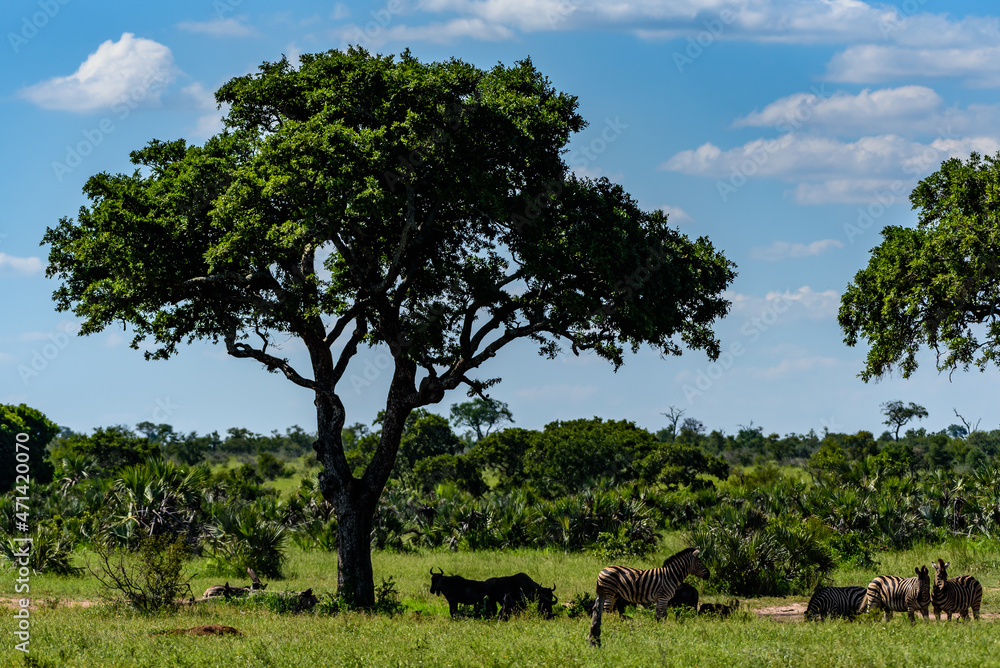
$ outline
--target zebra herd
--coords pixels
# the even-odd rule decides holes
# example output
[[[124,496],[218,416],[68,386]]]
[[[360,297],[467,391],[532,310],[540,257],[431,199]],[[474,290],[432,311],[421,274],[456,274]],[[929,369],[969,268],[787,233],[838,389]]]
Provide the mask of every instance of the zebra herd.
[[[971,575],[948,578],[947,569],[951,563],[939,559],[933,566],[935,573],[933,586],[926,566],[914,568],[915,576],[906,578],[886,575],[877,576],[865,587],[826,587],[818,589],[809,601],[805,615],[807,620],[822,619],[828,616],[851,617],[859,613],[882,609],[888,622],[894,611],[907,612],[912,624],[917,610],[929,621],[928,607],[932,605],[937,620],[944,611],[949,621],[954,613],[967,620],[969,607],[978,621],[983,592],[982,585]],[[700,552],[697,548],[688,548],[668,558],[660,568],[642,570],[620,566],[607,566],[598,575],[596,587],[597,598],[593,606],[590,631],[590,645],[600,646],[602,613],[614,610],[617,602],[655,606],[657,620],[666,614],[668,603],[688,574],[707,579],[711,573],[698,556]]]
[[[857,614],[880,609],[884,611],[886,621],[890,620],[893,612],[907,612],[911,623],[915,622],[915,614],[918,610],[924,618],[929,620],[928,608],[933,607],[935,616],[939,621],[941,612],[946,613],[948,621],[956,612],[962,619],[968,619],[970,607],[974,616],[978,621],[983,593],[983,588],[973,575],[965,575],[949,578],[946,571],[950,564],[939,558],[933,566],[935,573],[933,586],[930,581],[930,575],[926,566],[914,568],[915,576],[907,578],[884,575],[875,577],[866,587],[827,587],[817,590],[809,602],[805,614],[806,620],[823,619],[827,616],[851,617]]]

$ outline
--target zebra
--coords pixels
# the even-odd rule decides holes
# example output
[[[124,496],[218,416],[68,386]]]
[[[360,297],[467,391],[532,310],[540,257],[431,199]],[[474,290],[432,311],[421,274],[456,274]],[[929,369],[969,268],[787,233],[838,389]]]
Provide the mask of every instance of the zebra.
[[[817,589],[809,601],[805,614],[805,619],[809,621],[817,619],[821,621],[828,615],[833,616],[852,617],[860,611],[865,602],[866,588],[858,586],[850,586],[846,587],[822,587]]]
[[[983,589],[979,582],[973,576],[963,575],[948,579],[946,570],[950,564],[939,558],[937,564],[932,564],[936,572],[931,598],[936,619],[940,621],[940,613],[944,610],[950,622],[953,613],[958,613],[962,619],[968,620],[968,608],[971,607],[976,620],[980,619],[979,611],[983,594]]]
[[[688,548],[666,559],[661,568],[643,570],[620,566],[608,566],[599,573],[596,585],[597,597],[592,609],[592,621],[590,631],[590,645],[600,647],[601,620],[603,611],[613,611],[618,600],[633,604],[649,605],[655,603],[656,619],[662,618],[666,613],[670,599],[687,575],[695,575],[704,579],[710,576],[709,570],[698,557],[700,550],[696,548]]]
[[[916,577],[905,578],[893,576],[878,576],[869,583],[862,612],[868,612],[873,607],[884,609],[886,622],[890,620],[893,611],[906,611],[911,622],[915,624],[915,611],[919,610],[923,617],[929,621],[930,589],[930,579],[926,565],[915,569]]]

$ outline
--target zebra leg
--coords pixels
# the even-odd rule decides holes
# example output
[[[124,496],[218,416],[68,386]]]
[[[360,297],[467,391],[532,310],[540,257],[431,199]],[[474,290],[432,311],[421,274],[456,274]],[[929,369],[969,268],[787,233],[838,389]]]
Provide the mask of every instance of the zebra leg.
[[[670,600],[664,597],[660,597],[656,602],[655,611],[655,619],[658,621],[664,617],[668,608],[668,601]]]
[[[591,622],[589,641],[591,646],[600,647],[601,643],[600,637],[601,633],[601,619],[605,601],[604,594],[598,593],[597,597],[592,610],[592,624]]]
[[[973,613],[975,620],[979,621],[980,619],[980,609],[979,605],[974,604],[972,608]]]

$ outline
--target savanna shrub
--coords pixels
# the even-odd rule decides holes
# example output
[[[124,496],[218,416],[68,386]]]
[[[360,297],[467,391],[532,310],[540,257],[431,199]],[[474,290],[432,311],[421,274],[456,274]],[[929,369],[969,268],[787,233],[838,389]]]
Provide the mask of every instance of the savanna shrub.
[[[84,569],[71,564],[74,545],[72,540],[52,527],[43,526],[30,535],[31,543],[16,542],[14,536],[10,536],[0,541],[0,556],[7,562],[10,569],[17,570],[24,546],[28,546],[28,566],[36,573],[49,573],[59,575],[81,575]]]
[[[98,560],[96,567],[88,567],[90,571],[105,588],[105,595],[112,604],[123,604],[145,614],[177,610],[181,596],[191,596],[190,577],[184,578],[181,573],[183,564],[188,555],[187,545],[181,536],[173,540],[165,536],[147,537],[139,543],[138,550],[134,553],[112,546],[107,542],[101,541],[94,545]]]
[[[214,562],[212,570],[219,574],[243,576],[248,567],[263,577],[280,578],[285,560],[288,532],[286,528],[273,520],[265,519],[258,504],[232,509],[221,505],[214,508],[213,518],[214,522],[209,529]]]

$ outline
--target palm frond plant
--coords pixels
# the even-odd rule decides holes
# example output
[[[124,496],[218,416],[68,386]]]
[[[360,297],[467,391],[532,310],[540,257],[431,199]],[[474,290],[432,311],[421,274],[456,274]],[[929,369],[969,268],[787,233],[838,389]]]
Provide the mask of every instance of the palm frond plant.
[[[235,508],[220,504],[211,507],[211,518],[208,530],[210,547],[213,557],[213,571],[241,577],[249,566],[260,575],[272,578],[281,578],[285,561],[289,530],[278,522],[266,519],[256,505],[248,504]]]

